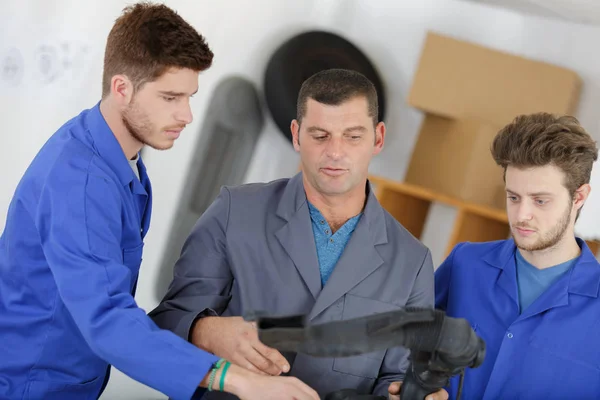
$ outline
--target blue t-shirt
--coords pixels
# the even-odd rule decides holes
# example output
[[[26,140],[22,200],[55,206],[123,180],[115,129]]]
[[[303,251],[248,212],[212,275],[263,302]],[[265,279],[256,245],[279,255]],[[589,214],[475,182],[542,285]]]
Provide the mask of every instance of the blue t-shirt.
[[[539,269],[534,266],[525,260],[519,250],[517,249],[515,253],[520,309],[521,313],[531,304],[560,277],[570,269],[577,259],[575,258],[566,262],[544,269]]]
[[[330,227],[320,211],[309,202],[308,204],[312,222],[312,226],[319,264],[322,285],[325,285],[351,236],[362,214],[362,213],[349,219],[342,227],[333,234]]]

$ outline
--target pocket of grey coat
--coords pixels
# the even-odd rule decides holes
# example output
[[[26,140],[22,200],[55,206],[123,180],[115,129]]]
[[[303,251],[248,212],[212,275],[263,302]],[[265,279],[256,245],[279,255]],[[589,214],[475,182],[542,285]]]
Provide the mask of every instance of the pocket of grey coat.
[[[383,357],[383,353],[380,359],[378,359],[364,355],[348,357],[335,358],[333,364],[333,369],[334,371],[356,376],[373,379],[377,378]]]
[[[335,358],[333,365],[333,370],[339,372],[362,377],[371,378],[377,378],[386,350],[381,350],[356,356]],[[344,303],[342,315],[342,319],[346,320],[400,309],[394,304],[382,302],[378,300],[369,298],[362,297],[350,294],[344,295]]]

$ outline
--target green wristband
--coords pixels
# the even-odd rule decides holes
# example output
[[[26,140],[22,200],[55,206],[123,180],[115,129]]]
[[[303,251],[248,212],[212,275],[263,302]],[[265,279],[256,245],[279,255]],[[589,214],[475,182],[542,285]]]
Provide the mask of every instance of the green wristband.
[[[224,391],[224,381],[226,373],[230,365],[230,363],[231,362],[227,361],[224,366],[223,371],[221,375],[219,389],[220,391]]]
[[[220,367],[225,360],[220,358],[212,369],[210,374],[208,386],[208,391],[212,391],[214,389],[212,389],[216,375],[217,372]]]
[[[215,378],[217,370],[216,368],[212,368],[209,379],[208,387],[208,391],[212,391],[212,387],[214,383]]]

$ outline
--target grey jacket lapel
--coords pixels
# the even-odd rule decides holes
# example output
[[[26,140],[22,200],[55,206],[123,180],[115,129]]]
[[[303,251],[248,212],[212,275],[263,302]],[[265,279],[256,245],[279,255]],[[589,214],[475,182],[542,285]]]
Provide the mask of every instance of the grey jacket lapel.
[[[275,232],[275,235],[291,259],[312,295],[316,298],[321,290],[321,281],[318,261],[316,249],[308,207],[302,181],[302,175],[297,173],[288,183],[279,203],[277,211],[277,215],[287,221],[279,230]]]
[[[325,286],[320,293],[312,310],[309,317],[312,320],[363,280],[383,264],[383,260],[377,251],[376,245],[387,243],[387,234],[385,216],[382,208],[370,189],[366,206],[363,214],[342,254]]]

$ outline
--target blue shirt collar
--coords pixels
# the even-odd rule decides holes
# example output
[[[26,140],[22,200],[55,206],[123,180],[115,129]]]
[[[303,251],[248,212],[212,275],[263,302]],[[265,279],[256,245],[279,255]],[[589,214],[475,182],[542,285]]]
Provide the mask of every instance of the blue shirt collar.
[[[101,157],[109,166],[117,176],[122,185],[128,185],[134,178],[134,174],[130,166],[121,146],[103,116],[100,110],[100,102],[98,102],[90,111],[87,115],[85,123],[85,127],[92,138],[94,147]],[[141,163],[141,157],[138,161],[139,166]]]
[[[568,286],[568,292],[592,297],[598,297],[600,294],[600,264],[583,239],[576,237],[576,241],[581,249],[581,255],[575,259],[570,275]],[[513,238],[499,242],[500,245],[484,256],[484,260],[491,266],[504,270],[510,268],[515,272],[515,256],[516,246]]]
[[[341,227],[338,232],[342,235],[348,234],[352,232],[356,226],[359,220],[362,215],[362,212],[357,215],[347,220],[345,224]],[[325,221],[325,219],[321,212],[311,203],[307,200],[310,215],[313,222],[318,225],[323,223],[320,221]]]

